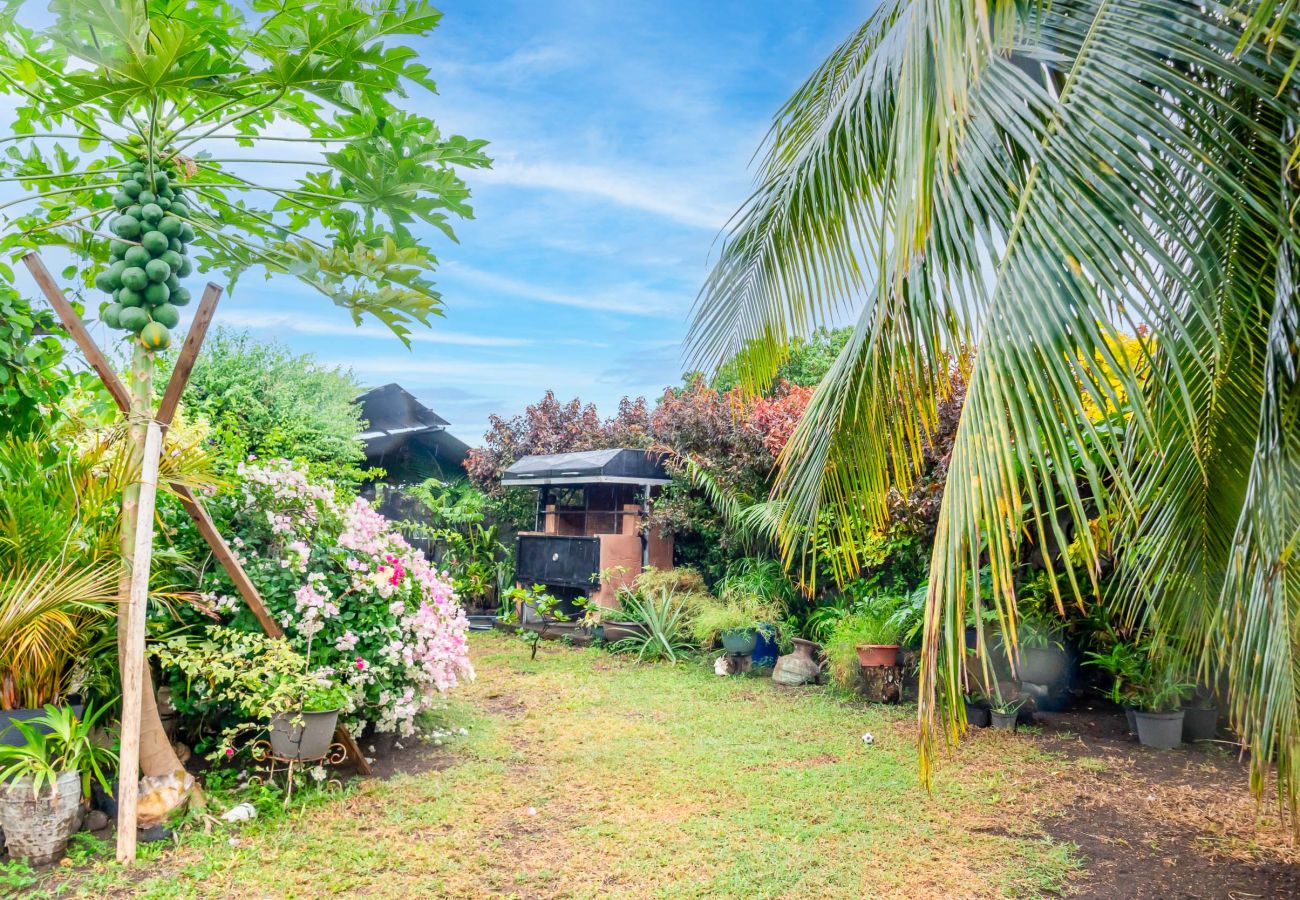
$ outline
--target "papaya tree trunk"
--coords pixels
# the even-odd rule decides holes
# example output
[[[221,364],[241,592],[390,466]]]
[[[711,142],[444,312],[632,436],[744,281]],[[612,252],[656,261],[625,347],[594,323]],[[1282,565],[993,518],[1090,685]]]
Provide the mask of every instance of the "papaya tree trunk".
[[[119,580],[119,595],[124,598],[129,595],[139,508],[139,484],[136,478],[142,463],[148,420],[153,416],[153,357],[137,341],[133,341],[133,354],[129,383],[131,392],[130,441],[128,447],[131,478],[123,490],[120,544],[123,564]],[[143,675],[140,729],[140,769],[143,776],[160,776],[174,773],[183,766],[163,728],[157,706],[149,667],[145,665]],[[124,652],[127,624],[125,616],[119,616],[118,623],[119,660]]]

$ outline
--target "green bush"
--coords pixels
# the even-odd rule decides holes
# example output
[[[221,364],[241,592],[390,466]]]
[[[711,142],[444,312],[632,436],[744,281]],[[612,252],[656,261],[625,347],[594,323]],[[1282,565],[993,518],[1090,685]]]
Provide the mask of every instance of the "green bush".
[[[191,418],[200,417],[208,422],[213,450],[231,466],[254,456],[259,459],[282,458],[306,463],[313,476],[329,478],[343,485],[357,485],[363,478],[364,451],[358,437],[365,425],[355,400],[363,388],[350,371],[321,365],[310,354],[296,355],[281,343],[256,341],[246,333],[219,329],[206,340],[184,395],[185,409]]]

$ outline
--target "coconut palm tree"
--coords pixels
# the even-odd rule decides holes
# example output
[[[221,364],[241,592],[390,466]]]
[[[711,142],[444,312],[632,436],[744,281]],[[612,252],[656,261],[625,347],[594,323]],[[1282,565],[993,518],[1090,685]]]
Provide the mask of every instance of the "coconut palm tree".
[[[962,625],[983,603],[1015,634],[1017,569],[1027,546],[1042,554],[1060,604],[1090,602],[1110,551],[1135,617],[1231,685],[1231,722],[1250,749],[1257,790],[1275,770],[1280,794],[1295,812],[1300,778],[1300,307],[1297,297],[1300,79],[1292,78],[1300,50],[1298,3],[1150,0],[886,0],[781,107],[762,153],[755,192],[736,216],[697,305],[689,341],[694,365],[709,366],[739,354],[751,387],[770,377],[793,336],[854,316],[856,332],[818,389],[781,462],[777,489],[787,552],[794,553],[820,507],[869,506],[883,523],[886,490],[913,479],[941,400],[960,376],[968,384],[934,548],[925,630],[920,711],[925,775],[938,743],[963,731],[960,686],[966,675]],[[839,537],[852,551],[863,516],[844,514]],[[993,599],[980,598],[980,568],[992,572]]]

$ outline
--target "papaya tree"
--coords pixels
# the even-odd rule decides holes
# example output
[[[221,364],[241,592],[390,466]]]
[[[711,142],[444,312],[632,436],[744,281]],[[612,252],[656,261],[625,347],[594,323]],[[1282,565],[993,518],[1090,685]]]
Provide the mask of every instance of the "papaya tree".
[[[199,273],[232,288],[245,272],[296,278],[360,321],[372,316],[405,342],[411,330],[441,313],[441,298],[431,279],[437,260],[422,238],[437,231],[453,240],[452,219],[470,217],[469,192],[457,170],[487,166],[483,141],[442,135],[432,120],[408,107],[408,91],[433,92],[435,85],[410,43],[432,32],[441,15],[424,0],[207,0],[51,0],[47,9],[10,0],[0,10],[0,88],[15,107],[10,133],[0,138],[0,277],[12,279],[11,260],[33,249],[56,246],[76,295],[130,350],[131,419],[137,465],[153,403],[153,355],[167,347]],[[180,765],[163,733],[147,682],[141,740],[141,771],[152,776],[172,772]],[[130,579],[137,487],[125,490],[122,505],[123,596]]]

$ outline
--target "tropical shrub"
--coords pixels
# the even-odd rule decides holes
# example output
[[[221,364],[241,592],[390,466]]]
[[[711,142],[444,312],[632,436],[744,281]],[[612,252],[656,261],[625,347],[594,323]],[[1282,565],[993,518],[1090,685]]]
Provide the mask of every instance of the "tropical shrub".
[[[412,733],[416,715],[433,704],[437,696],[473,674],[466,643],[467,621],[448,578],[438,571],[362,498],[352,498],[327,479],[311,478],[301,466],[279,460],[241,464],[233,487],[214,495],[209,506],[267,605],[295,649],[305,653],[310,643],[313,664],[347,690],[352,708],[349,721],[358,729],[371,722],[378,731]],[[261,630],[222,570],[206,568],[199,584],[203,599],[231,627],[248,631]],[[203,547],[188,520],[176,524],[176,540],[200,557]]]
[[[42,787],[53,784],[61,773],[75,770],[81,777],[82,796],[89,796],[92,778],[104,789],[109,790],[106,774],[117,762],[117,754],[98,739],[93,731],[106,709],[87,705],[83,715],[78,717],[71,708],[45,705],[43,713],[25,722],[14,722],[13,727],[21,734],[22,742],[16,745],[0,745],[0,784],[27,777],[32,777],[33,796],[39,795]]]
[[[261,459],[287,458],[305,463],[310,471],[348,486],[361,482],[364,451],[357,437],[365,429],[357,399],[363,388],[350,371],[318,363],[310,354],[295,354],[282,344],[255,340],[245,333],[219,328],[206,339],[183,396],[187,417],[205,421],[209,430],[209,447],[228,470],[252,456]]]
[[[642,625],[643,633],[628,637],[611,644],[610,649],[615,652],[635,654],[638,661],[666,660],[672,664],[693,648],[689,639],[693,607],[698,598],[694,595],[675,590],[668,586],[658,586],[652,589],[622,590],[618,593],[624,618]]]

